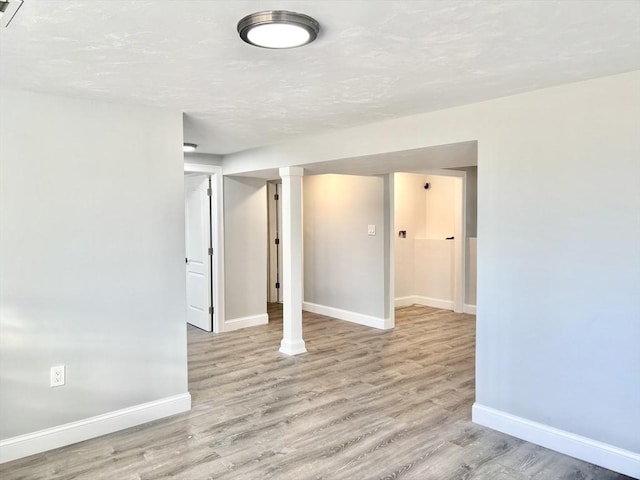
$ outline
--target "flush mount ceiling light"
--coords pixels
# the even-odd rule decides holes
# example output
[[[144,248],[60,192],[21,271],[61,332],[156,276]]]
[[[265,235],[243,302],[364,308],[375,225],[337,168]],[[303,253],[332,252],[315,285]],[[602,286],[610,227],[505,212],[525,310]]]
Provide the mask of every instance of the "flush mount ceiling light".
[[[15,15],[18,10],[21,6],[23,2],[22,0],[2,0],[0,3],[0,27],[7,27]]]
[[[288,11],[273,10],[254,13],[245,17],[238,22],[237,29],[239,34],[243,41],[255,46],[272,49],[283,49],[297,47],[310,43],[317,37],[320,26],[316,20],[306,15]]]
[[[197,147],[197,144],[191,143],[183,143],[183,152],[192,152],[196,151]]]

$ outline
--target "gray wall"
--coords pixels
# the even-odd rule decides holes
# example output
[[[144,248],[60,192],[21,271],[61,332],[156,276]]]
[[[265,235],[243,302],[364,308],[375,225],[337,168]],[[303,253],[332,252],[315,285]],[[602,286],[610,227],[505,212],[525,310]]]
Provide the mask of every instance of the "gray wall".
[[[633,72],[343,130],[233,155],[234,168],[265,169],[265,165],[284,166],[349,158],[473,140],[478,140],[478,228],[477,403],[509,414],[632,451],[640,452],[640,381],[640,301],[640,188],[640,136],[637,129],[640,124],[640,72]]]
[[[477,237],[477,194],[478,196],[477,187],[477,181],[478,169],[476,165],[472,167],[466,167],[465,170],[467,172],[466,195],[466,237]]]
[[[639,77],[617,76],[495,101],[495,116],[510,121],[490,128],[478,144],[478,260],[477,400],[480,404],[640,453],[640,284],[640,134],[640,100]]]
[[[477,237],[477,174],[478,166],[470,166],[468,167],[459,167],[452,169],[467,172],[466,183],[466,237]]]
[[[304,301],[385,319],[385,238],[388,221],[384,217],[385,193],[385,179],[381,177],[371,177],[339,175],[304,176],[303,200],[304,236]],[[367,233],[367,225],[376,225],[376,235],[370,237]]]
[[[0,328],[1,332],[0,365],[0,438],[4,439],[131,406],[187,392],[187,371],[185,310],[182,124],[181,114],[2,89],[0,96],[1,133],[0,146]],[[50,366],[66,364],[66,387],[49,387]]]
[[[225,215],[224,219],[225,247],[225,321],[266,314],[267,294],[267,212],[266,181],[261,179],[238,177],[224,177],[224,201]]]

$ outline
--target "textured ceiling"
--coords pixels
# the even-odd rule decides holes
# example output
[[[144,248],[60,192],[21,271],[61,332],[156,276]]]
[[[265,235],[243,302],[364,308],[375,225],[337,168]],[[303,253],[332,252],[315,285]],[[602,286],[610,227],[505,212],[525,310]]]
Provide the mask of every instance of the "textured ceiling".
[[[499,1],[365,0],[284,1],[234,0],[26,0],[10,26],[0,32],[0,83],[32,90],[176,109],[185,112],[185,141],[199,143],[201,152],[222,154],[286,140],[290,137],[353,126],[640,68],[640,0],[521,0]],[[299,49],[273,51],[251,47],[240,40],[236,32],[236,22],[246,14],[265,9],[288,9],[314,16],[322,26],[317,42]]]

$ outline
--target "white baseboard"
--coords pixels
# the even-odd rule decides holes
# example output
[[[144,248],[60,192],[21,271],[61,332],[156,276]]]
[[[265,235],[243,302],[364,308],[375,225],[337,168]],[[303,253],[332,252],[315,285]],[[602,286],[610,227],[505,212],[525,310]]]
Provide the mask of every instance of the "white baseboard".
[[[338,319],[367,326],[385,330],[394,328],[393,319],[380,318],[327,306],[320,305],[308,302],[303,302],[303,310],[332,317]]]
[[[454,302],[449,300],[438,299],[430,297],[415,295],[411,296],[401,297],[395,298],[394,303],[395,307],[400,307],[414,305],[420,305],[443,309],[452,310],[453,312],[454,306]]]
[[[243,328],[262,325],[268,324],[268,314],[265,313],[257,315],[225,320],[224,325],[224,332],[227,332]]]
[[[394,299],[394,306],[397,308],[409,306],[416,304],[415,296],[407,296],[403,297],[398,297]]]
[[[565,431],[519,417],[488,407],[474,403],[472,410],[472,418],[473,422],[553,450],[635,478],[640,478],[640,454],[636,453]]]
[[[191,410],[191,397],[189,393],[185,393],[119,410],[77,421],[0,441],[0,464],[10,461],[93,438],[187,411]]]
[[[419,305],[429,306],[429,307],[445,309],[454,311],[454,302],[450,300],[436,299],[436,298],[421,296],[415,296],[416,301],[415,303]]]
[[[464,313],[475,315],[476,315],[476,305],[466,304],[464,304]]]

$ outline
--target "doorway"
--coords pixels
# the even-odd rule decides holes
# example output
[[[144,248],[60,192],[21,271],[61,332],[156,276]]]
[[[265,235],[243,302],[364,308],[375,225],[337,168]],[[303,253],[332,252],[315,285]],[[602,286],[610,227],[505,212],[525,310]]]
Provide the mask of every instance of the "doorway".
[[[470,255],[470,246],[475,247],[476,167],[467,167],[460,169],[446,169],[417,173],[394,173],[394,293],[393,303],[398,307],[416,304],[462,312],[475,313],[475,255]],[[472,296],[474,305],[468,304]]]
[[[268,269],[268,293],[267,297],[269,303],[283,303],[282,265],[283,259],[281,241],[280,241],[282,226],[282,213],[281,194],[282,185],[280,181],[271,181],[267,183],[268,207],[268,240],[269,244],[268,253],[269,260]]]
[[[185,247],[187,314],[187,322],[205,331],[213,331],[213,315],[214,311],[213,298],[214,283],[212,278],[213,268],[213,249],[212,242],[213,238],[211,216],[211,200],[212,192],[210,176],[206,174],[192,173],[186,173],[184,178],[185,210]]]
[[[220,166],[185,163],[185,266],[187,307],[187,322],[206,331],[217,333],[224,331],[224,252],[222,171]]]

